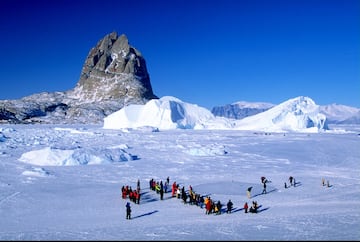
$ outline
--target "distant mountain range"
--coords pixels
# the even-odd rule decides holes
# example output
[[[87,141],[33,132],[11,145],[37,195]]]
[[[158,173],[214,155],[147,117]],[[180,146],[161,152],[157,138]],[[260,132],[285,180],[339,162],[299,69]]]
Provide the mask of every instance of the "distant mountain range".
[[[0,100],[0,123],[34,123],[69,124],[75,123],[98,124],[103,123],[105,117],[129,105],[143,105],[150,101],[159,99],[153,92],[145,60],[139,51],[131,45],[124,34],[119,36],[115,31],[100,39],[90,51],[83,65],[80,77],[74,89],[62,92],[48,92],[38,93],[15,100]],[[209,113],[217,117],[239,120],[264,112],[276,106],[275,104],[243,101],[222,106],[215,106]],[[360,109],[341,105],[333,104],[325,106],[320,106],[320,112],[326,116],[327,123],[346,124],[360,124]]]
[[[275,104],[262,102],[252,102],[241,101],[231,104],[227,104],[223,106],[217,106],[212,108],[211,112],[216,116],[229,118],[236,119],[240,119],[261,113],[272,108],[276,106]],[[342,105],[336,104],[327,105],[319,106],[320,113],[324,114],[326,116],[328,124],[360,124],[360,109],[358,108]]]

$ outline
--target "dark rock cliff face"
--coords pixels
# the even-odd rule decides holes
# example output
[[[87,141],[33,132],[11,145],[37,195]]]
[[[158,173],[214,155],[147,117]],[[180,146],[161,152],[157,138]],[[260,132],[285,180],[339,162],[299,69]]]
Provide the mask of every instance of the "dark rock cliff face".
[[[128,40],[125,35],[118,36],[117,32],[112,32],[100,40],[95,47],[91,49],[86,59],[82,69],[79,81],[73,89],[63,92],[59,92],[49,93],[47,92],[35,94],[16,100],[4,100],[0,101],[0,122],[7,123],[32,123],[36,122],[45,123],[101,123],[104,117],[116,111],[129,104],[144,104],[149,100],[158,98],[152,91],[149,74],[148,74],[145,60],[139,51],[130,45]]]
[[[97,43],[95,47],[91,49],[83,66],[80,79],[70,96],[77,97],[83,102],[93,102],[93,100],[101,101],[108,100],[122,100],[126,97],[134,99],[144,99],[148,100],[157,98],[153,93],[148,72],[147,71],[145,60],[139,51],[133,47],[129,45],[127,37],[124,35],[119,36],[114,32],[107,35]]]

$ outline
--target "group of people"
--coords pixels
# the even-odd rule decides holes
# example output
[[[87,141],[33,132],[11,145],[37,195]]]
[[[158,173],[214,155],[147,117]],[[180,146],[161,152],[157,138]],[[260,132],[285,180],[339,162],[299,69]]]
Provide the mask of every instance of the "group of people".
[[[220,200],[216,202],[209,196],[204,196],[194,191],[191,185],[189,185],[189,189],[187,191],[183,185],[180,189],[180,185],[175,181],[174,181],[171,187],[171,191],[172,197],[182,200],[184,204],[187,204],[199,206],[201,208],[205,208],[205,213],[208,214],[217,214],[217,215],[221,214],[221,210],[223,205]],[[232,208],[233,204],[230,199],[227,204],[227,213],[231,213]],[[156,186],[152,185],[152,190],[156,190]],[[150,180],[151,184],[155,184],[154,183],[153,179]],[[167,178],[166,184],[170,183],[169,182],[169,178]],[[162,181],[160,181],[160,191],[161,193],[161,185]]]
[[[284,188],[287,188],[293,186],[295,187],[296,186],[296,182],[294,177],[293,176],[289,176],[288,181],[289,179],[290,186],[287,186],[287,185],[286,181],[284,184]]]
[[[330,187],[330,185],[329,180],[326,181],[326,185],[325,182],[325,178],[322,178],[322,186],[325,186]]]
[[[159,181],[156,181],[152,178],[149,182],[149,186],[150,190],[156,191],[156,193],[160,195],[160,200],[163,200],[164,193],[167,193],[168,188],[169,184],[169,177],[167,177],[167,178],[164,185],[161,179],[160,183]]]
[[[136,187],[138,188],[135,190],[132,189],[131,186],[127,185],[126,186],[122,186],[121,190],[122,194],[122,198],[125,199],[128,197],[129,197],[130,201],[135,202],[133,203],[139,204],[140,202],[140,187]]]
[[[171,196],[182,200],[184,204],[187,204],[199,206],[201,209],[205,208],[205,214],[214,214],[219,215],[222,213],[222,209],[223,205],[220,200],[215,201],[209,196],[204,196],[194,191],[191,184],[186,192],[184,185],[182,188],[174,181],[171,188]],[[122,195],[122,199],[130,198],[128,199],[136,204],[140,204],[140,181],[138,178],[137,185],[137,189],[133,190],[130,185],[125,185],[121,187]],[[170,180],[168,176],[164,185],[162,179],[160,182],[153,179],[149,180],[149,188],[159,194],[160,194],[160,200],[163,200],[163,195],[168,192]],[[258,206],[256,201],[253,201],[250,210],[246,201],[244,207],[245,213],[251,212],[252,213],[257,213]],[[126,202],[126,219],[131,219],[131,207],[130,202]],[[226,213],[231,213],[233,209],[233,203],[230,198],[226,205]],[[269,181],[267,179],[262,177],[262,183],[265,184]],[[250,193],[252,186],[248,190],[248,196],[250,199]]]

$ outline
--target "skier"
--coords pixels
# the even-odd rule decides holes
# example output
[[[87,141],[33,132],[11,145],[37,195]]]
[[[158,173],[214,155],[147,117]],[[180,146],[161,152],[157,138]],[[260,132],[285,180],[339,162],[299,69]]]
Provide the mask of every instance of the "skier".
[[[230,198],[227,204],[227,213],[231,213],[231,212],[233,205],[232,200],[231,202]]]
[[[131,207],[129,202],[127,202],[126,207],[126,219],[131,219]]]
[[[286,182],[284,182],[284,183],[284,187],[286,190],[287,186]]]

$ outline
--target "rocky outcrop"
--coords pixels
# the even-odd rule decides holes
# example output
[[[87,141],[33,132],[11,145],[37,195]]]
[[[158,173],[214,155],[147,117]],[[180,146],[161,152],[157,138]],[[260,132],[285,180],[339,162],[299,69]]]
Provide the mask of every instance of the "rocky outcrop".
[[[158,97],[153,93],[145,60],[139,51],[130,45],[128,39],[124,34],[120,36],[114,31],[100,40],[95,47],[91,49],[82,68],[80,78],[75,87],[69,91],[51,93],[47,92],[35,94],[16,100],[4,100],[0,101],[0,122],[10,123],[27,123],[31,122],[52,123],[101,123],[104,117],[130,104],[143,104],[152,99],[158,99]]]
[[[139,51],[133,47],[129,45],[128,38],[124,35],[118,36],[116,32],[107,35],[99,41],[95,47],[90,50],[82,69],[80,79],[73,91],[68,93],[69,97],[74,98],[83,103],[91,103],[96,100],[99,101],[122,100],[126,106],[132,100],[137,103],[141,98],[145,101],[152,99],[157,98],[153,93],[148,72],[147,71],[145,60]]]

